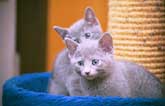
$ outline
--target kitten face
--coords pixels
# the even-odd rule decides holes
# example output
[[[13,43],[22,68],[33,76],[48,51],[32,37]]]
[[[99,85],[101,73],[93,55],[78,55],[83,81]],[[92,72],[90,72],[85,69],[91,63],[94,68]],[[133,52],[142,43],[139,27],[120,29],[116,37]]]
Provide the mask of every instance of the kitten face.
[[[113,62],[112,45],[110,44],[112,44],[111,40],[107,40],[112,38],[108,34],[109,37],[106,36],[108,35],[105,35],[99,40],[87,40],[80,44],[76,44],[75,42],[70,41],[66,41],[66,44],[69,50],[70,55],[69,55],[71,63],[76,68],[76,72],[81,76],[87,79],[88,80],[92,80],[98,77],[103,77],[109,72],[105,71],[110,67],[112,62]]]
[[[72,39],[73,40],[78,43],[80,43],[84,41],[86,39],[99,39],[100,37],[100,35],[102,31],[101,26],[97,18],[94,13],[94,12],[91,8],[87,7],[89,8],[86,8],[84,18],[80,20],[75,23],[69,28],[68,29],[64,28],[63,28],[56,26],[54,28],[56,31],[63,39],[68,38]]]
[[[102,52],[99,53],[99,52],[93,54],[93,55],[87,53],[85,54],[81,52],[83,51],[76,51],[74,56],[71,59],[71,64],[73,64],[76,68],[76,72],[80,74],[83,77],[89,80],[92,80],[98,77],[100,77],[104,76],[104,75],[106,72],[107,71],[103,69],[107,66],[105,65],[107,65],[104,58],[103,59],[101,55],[98,55]]]

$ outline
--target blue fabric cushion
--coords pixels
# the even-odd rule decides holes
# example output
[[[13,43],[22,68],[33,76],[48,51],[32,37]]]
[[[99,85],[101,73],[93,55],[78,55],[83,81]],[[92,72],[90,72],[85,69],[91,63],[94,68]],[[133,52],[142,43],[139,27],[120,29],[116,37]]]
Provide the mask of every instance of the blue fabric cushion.
[[[49,79],[50,73],[36,73],[34,74],[28,74],[12,78],[7,81],[6,82],[3,87],[3,106],[165,106],[165,99],[161,99],[141,98],[129,98],[111,97],[94,97],[90,96],[86,97],[78,96],[68,96],[52,95],[47,93],[48,77]]]

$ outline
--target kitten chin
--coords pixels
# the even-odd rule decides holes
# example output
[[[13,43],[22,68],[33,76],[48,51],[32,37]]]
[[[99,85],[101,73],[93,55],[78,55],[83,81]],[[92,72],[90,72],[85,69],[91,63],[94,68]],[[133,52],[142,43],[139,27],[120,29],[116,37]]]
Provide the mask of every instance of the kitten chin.
[[[82,77],[87,80],[92,80],[90,81],[100,79],[106,79],[106,77],[110,76],[110,72],[104,71],[107,69],[96,69],[96,70],[98,73],[94,75],[83,75],[82,76],[81,71],[77,71],[78,74]]]
[[[89,80],[93,80],[97,78],[96,76],[82,76],[86,79]]]

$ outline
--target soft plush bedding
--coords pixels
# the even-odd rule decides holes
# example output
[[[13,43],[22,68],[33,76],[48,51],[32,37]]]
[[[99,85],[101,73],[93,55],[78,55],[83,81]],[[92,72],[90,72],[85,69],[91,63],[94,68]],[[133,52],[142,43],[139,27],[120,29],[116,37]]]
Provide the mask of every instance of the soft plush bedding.
[[[161,99],[155,98],[130,98],[112,97],[105,97],[97,96],[99,97],[85,96],[68,96],[52,95],[47,93],[48,77],[49,79],[50,73],[36,73],[34,74],[28,74],[12,78],[7,81],[6,82],[3,87],[3,106],[165,106],[165,98]]]

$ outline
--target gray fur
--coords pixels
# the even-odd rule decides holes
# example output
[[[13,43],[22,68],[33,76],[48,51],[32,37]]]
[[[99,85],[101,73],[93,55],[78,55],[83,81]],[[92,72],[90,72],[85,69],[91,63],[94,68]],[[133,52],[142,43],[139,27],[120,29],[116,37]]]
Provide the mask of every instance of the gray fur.
[[[113,58],[113,52],[111,51],[113,47],[112,43],[112,39],[109,34],[108,38],[107,32],[105,37],[105,34],[99,41],[97,40],[86,40],[86,42],[84,42],[77,46],[76,50],[72,56],[70,57],[71,63],[75,68],[74,70],[81,76],[81,85],[83,89],[84,95],[97,96],[112,96],[131,97],[141,97],[154,98],[158,98],[162,97],[162,89],[160,81],[153,75],[147,70],[141,66],[131,62],[125,61],[118,61]],[[93,65],[92,60],[96,59],[100,61],[97,64]],[[72,45],[78,45],[73,42],[72,41]],[[81,64],[79,63],[81,60]],[[109,47],[111,46],[112,48]],[[83,60],[83,65],[82,63]]]
[[[48,88],[48,92],[52,94],[67,95],[75,96],[78,95],[85,95],[82,92],[80,84],[80,78],[78,74],[74,71],[72,65],[70,64],[70,60],[68,57],[68,51],[69,50],[65,49],[61,52],[60,52],[56,59],[53,67],[52,76],[50,79]],[[99,39],[100,35],[101,32],[102,34],[102,30],[100,24],[98,20],[95,16],[93,11],[91,8],[87,8],[85,11],[85,17],[83,19],[81,19],[75,23],[69,28],[63,28],[55,26],[54,28],[60,36],[64,39],[69,38],[79,43],[83,42],[83,40],[90,39]],[[86,17],[88,17],[89,13],[89,11],[92,12],[93,18],[95,21],[92,20],[91,23]],[[91,36],[87,38],[85,36],[86,33],[91,33]],[[87,13],[88,10],[88,15]]]
[[[115,71],[112,73],[107,77],[102,79],[100,78],[92,80],[87,80],[83,78],[81,78],[81,83],[84,89],[85,94],[96,96],[112,96],[131,97],[137,97],[156,98],[161,98],[162,96],[161,85],[160,81],[148,72],[145,69],[138,65],[130,62],[124,61],[116,61],[113,66],[109,67],[109,69],[105,69],[105,71]],[[112,68],[113,67],[115,68]]]

